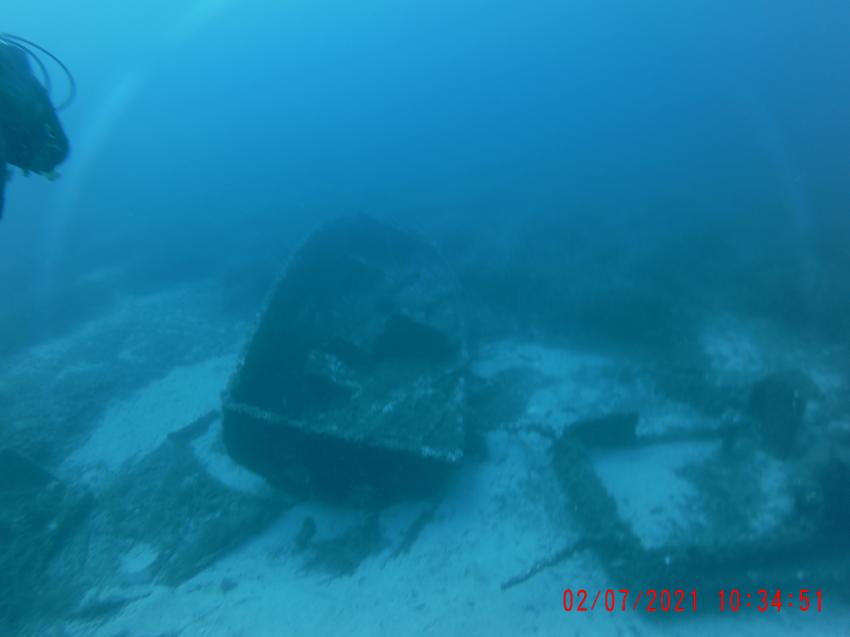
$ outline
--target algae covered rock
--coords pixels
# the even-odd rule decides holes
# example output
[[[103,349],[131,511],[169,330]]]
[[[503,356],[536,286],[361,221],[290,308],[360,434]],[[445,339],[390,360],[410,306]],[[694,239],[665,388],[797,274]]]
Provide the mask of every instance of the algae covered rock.
[[[318,229],[297,251],[275,287],[224,398],[224,437],[231,457],[274,483],[335,497],[402,496],[431,490],[450,466],[462,458],[465,429],[462,416],[463,374],[468,355],[457,280],[435,250],[420,237],[362,215],[335,220]]]

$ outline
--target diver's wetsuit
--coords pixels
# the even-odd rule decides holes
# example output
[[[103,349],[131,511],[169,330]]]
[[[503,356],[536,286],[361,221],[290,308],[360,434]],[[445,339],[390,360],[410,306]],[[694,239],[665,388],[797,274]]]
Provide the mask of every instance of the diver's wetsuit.
[[[33,74],[25,51],[18,47],[0,42],[0,218],[2,218],[5,188],[8,177],[8,164],[14,165],[26,172],[30,171],[42,174],[49,174],[68,156],[69,144],[46,90]]]

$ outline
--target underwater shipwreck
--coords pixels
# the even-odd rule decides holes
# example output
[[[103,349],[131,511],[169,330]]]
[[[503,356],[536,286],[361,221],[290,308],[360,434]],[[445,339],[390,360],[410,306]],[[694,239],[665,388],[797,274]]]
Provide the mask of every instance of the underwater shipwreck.
[[[294,544],[310,565],[317,565],[336,576],[353,574],[364,559],[384,546],[376,520],[380,512],[401,500],[427,503],[407,525],[392,555],[410,551],[465,467],[486,457],[486,433],[500,431],[540,446],[547,466],[538,468],[557,495],[550,516],[572,520],[572,532],[500,584],[506,592],[584,552],[600,563],[613,587],[705,589],[799,586],[828,589],[831,595],[850,597],[850,431],[824,424],[843,409],[799,372],[778,370],[749,385],[726,388],[724,416],[709,425],[646,429],[640,412],[611,410],[573,419],[519,417],[523,391],[541,382],[538,376],[483,374],[475,364],[483,355],[470,334],[470,302],[455,271],[429,242],[413,233],[362,215],[327,222],[303,242],[272,289],[222,396],[221,408],[174,429],[150,455],[122,469],[111,486],[94,496],[84,487],[64,483],[14,449],[0,450],[0,624],[16,627],[36,609],[82,622],[103,620],[146,595],[140,581],[177,587],[265,528],[293,503],[316,499],[366,512],[366,523],[336,539],[316,541],[316,522],[306,517]],[[621,506],[617,484],[599,470],[598,458],[614,452],[638,481],[654,462],[645,450],[691,444],[702,450],[679,472],[693,495],[661,533],[648,538]],[[196,445],[222,442],[231,459],[273,485],[271,495],[246,494],[222,484],[199,459]],[[127,551],[139,553],[130,564]]]
[[[333,222],[320,229],[302,245],[274,290],[224,398],[223,423],[227,447],[236,460],[279,485],[370,506],[385,506],[395,498],[412,498],[437,493],[476,435],[464,387],[471,360],[461,287],[447,265],[422,238],[361,215]],[[803,578],[835,591],[850,591],[850,438],[846,432],[811,431],[805,420],[806,405],[816,393],[801,373],[777,372],[737,392],[741,409],[733,423],[725,420],[712,427],[642,434],[637,413],[611,413],[563,424],[562,429],[538,431],[550,444],[550,459],[566,508],[582,533],[501,585],[505,590],[581,551],[591,552],[605,567],[613,581],[636,588],[747,588],[765,581],[792,586]],[[662,544],[646,542],[621,513],[609,487],[593,468],[592,455],[610,450],[633,453],[636,473],[641,470],[640,449],[692,441],[713,446],[713,451],[686,469],[701,505]],[[761,466],[774,457],[781,486],[763,484]],[[818,450],[804,461],[797,457],[803,439]],[[769,522],[758,519],[766,508],[772,510]]]
[[[224,400],[224,436],[233,458],[275,482],[325,495],[373,497],[372,504],[434,492],[444,475],[460,462],[472,433],[465,428],[464,384],[470,357],[460,290],[455,277],[433,249],[416,237],[363,216],[336,221],[319,230],[301,247],[274,291]],[[850,561],[850,437],[846,431],[812,432],[805,421],[806,405],[815,394],[803,375],[779,372],[738,391],[741,408],[735,422],[724,421],[713,427],[641,434],[638,413],[603,414],[539,433],[551,443],[550,458],[564,502],[583,534],[502,585],[507,589],[579,551],[591,551],[606,567],[613,581],[633,587],[717,588],[815,580],[834,590],[846,589]],[[641,449],[691,440],[718,444],[716,450],[687,470],[705,505],[662,545],[649,547],[619,512],[614,498],[594,468],[591,455],[611,449],[632,451],[639,472]],[[769,457],[778,458],[782,474],[781,486],[768,489],[760,483],[760,465]],[[759,500],[778,511],[767,524],[748,517],[760,515]]]
[[[319,229],[299,249],[271,294],[254,334],[232,380],[223,402],[224,439],[233,458],[275,483],[331,495],[373,492],[411,496],[464,456],[465,432],[463,419],[464,373],[469,357],[465,324],[460,309],[461,295],[457,279],[433,247],[412,234],[362,216],[338,220]]]

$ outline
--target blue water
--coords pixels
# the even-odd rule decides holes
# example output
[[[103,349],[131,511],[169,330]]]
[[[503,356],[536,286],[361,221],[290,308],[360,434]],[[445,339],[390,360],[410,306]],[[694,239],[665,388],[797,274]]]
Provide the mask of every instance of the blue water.
[[[229,309],[240,320],[253,315],[293,248],[323,220],[361,212],[419,230],[446,255],[489,322],[480,331],[501,334],[516,329],[633,353],[660,363],[692,357],[702,316],[727,312],[770,321],[820,348],[845,348],[850,330],[850,5],[845,1],[673,2],[433,0],[427,2],[308,0],[150,0],[142,2],[3,0],[0,29],[35,41],[62,59],[76,77],[78,99],[60,114],[73,148],[57,182],[16,174],[7,188],[5,217],[0,226],[0,355],[13,354],[77,328],[127,294],[155,292],[206,279],[243,292]],[[56,102],[67,88],[59,70],[51,66]]]
[[[203,271],[253,250],[270,250],[307,220],[358,210],[411,219],[420,225],[443,222],[489,225],[506,218],[519,223],[531,216],[608,218],[638,225],[689,227],[750,220],[793,233],[804,251],[834,228],[845,232],[850,96],[845,38],[850,23],[850,10],[841,2],[820,3],[816,9],[793,2],[687,3],[536,2],[521,6],[505,2],[358,3],[164,2],[126,8],[93,1],[64,6],[10,0],[3,8],[4,29],[37,41],[61,57],[73,69],[80,87],[79,100],[63,114],[75,150],[62,182],[52,185],[18,178],[10,188],[9,216],[0,235],[4,287],[23,270],[80,271],[134,260],[142,270],[193,247],[179,262]]]

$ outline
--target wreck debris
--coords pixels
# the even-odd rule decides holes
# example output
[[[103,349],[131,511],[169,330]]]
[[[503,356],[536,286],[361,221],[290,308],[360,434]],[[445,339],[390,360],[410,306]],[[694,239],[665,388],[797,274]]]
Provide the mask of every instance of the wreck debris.
[[[253,336],[233,376],[223,402],[224,440],[233,459],[280,486],[361,502],[431,491],[450,466],[462,459],[465,436],[462,403],[464,394],[463,373],[468,358],[464,322],[459,312],[459,292],[456,279],[433,248],[417,236],[363,216],[339,219],[320,228],[300,247],[272,293]]]
[[[778,456],[787,457],[794,451],[797,446],[804,423],[807,403],[811,390],[812,382],[800,372],[778,372],[765,377],[753,385],[750,392],[747,407],[747,414],[752,421],[765,446]]]
[[[710,590],[733,586],[747,587],[767,580],[776,587],[799,584],[800,573],[805,573],[810,587],[846,588],[849,563],[846,552],[849,523],[846,490],[850,482],[846,452],[833,452],[815,480],[816,506],[801,522],[780,524],[766,533],[739,534],[734,527],[724,531],[719,520],[709,520],[709,533],[674,537],[662,546],[646,547],[627,521],[619,513],[616,501],[594,468],[589,448],[595,446],[598,438],[595,432],[587,446],[587,427],[580,424],[568,428],[550,446],[553,467],[570,514],[578,527],[579,537],[551,555],[537,561],[523,572],[504,581],[501,586],[503,592],[583,551],[591,551],[599,561],[614,585],[635,588],[704,588]],[[718,452],[692,468],[691,475],[712,477],[694,483],[701,498],[728,498],[740,484],[740,476],[749,474],[755,480],[755,472],[749,469],[757,460],[744,454],[736,456],[721,446]],[[613,417],[591,420],[594,429],[609,420],[619,432],[628,419]],[[789,517],[804,516],[798,502]],[[655,438],[654,443],[664,444],[663,438]],[[786,467],[793,475],[796,465]],[[645,444],[637,439],[635,447]],[[746,510],[737,513],[746,517]]]

